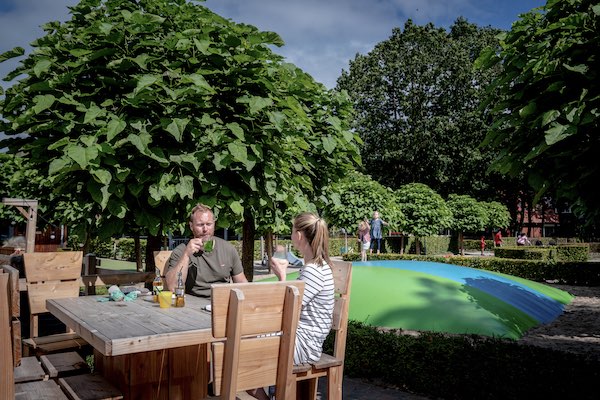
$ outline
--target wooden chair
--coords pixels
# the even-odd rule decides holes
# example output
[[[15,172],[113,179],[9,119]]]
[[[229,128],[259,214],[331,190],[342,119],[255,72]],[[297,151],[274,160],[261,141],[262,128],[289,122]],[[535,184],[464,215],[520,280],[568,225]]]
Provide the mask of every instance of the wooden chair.
[[[335,335],[333,355],[323,353],[320,360],[313,365],[305,364],[295,366],[293,371],[298,382],[298,398],[316,399],[318,378],[326,376],[328,380],[327,388],[328,400],[342,400],[343,371],[348,323],[348,310],[350,299],[350,291],[352,262],[334,261],[332,267],[336,295],[334,309],[332,329]]]
[[[298,281],[284,282],[222,284],[212,285],[212,330],[214,338],[225,341],[212,344],[212,363],[215,394],[224,399],[233,400],[239,391],[275,385],[277,400],[295,399],[295,381],[292,371],[296,331],[304,288],[304,282]]]
[[[159,269],[160,271],[161,276],[165,276],[168,261],[171,255],[172,251],[164,250],[160,250],[162,251],[154,251],[154,255],[155,267]]]
[[[70,349],[80,349],[88,344],[74,332],[39,337],[39,315],[48,312],[46,308],[46,300],[58,298],[75,297],[79,296],[80,281],[82,265],[83,252],[49,252],[45,253],[24,253],[24,263],[28,296],[30,309],[30,338],[23,340],[25,354],[45,354]]]
[[[39,363],[35,357],[21,357],[21,338],[16,339],[16,333],[15,326],[20,327],[19,315],[20,311],[19,302],[18,270],[4,264],[0,269],[0,399],[18,399],[22,400],[42,398],[46,399],[67,400],[67,398],[55,382],[47,381],[47,376],[43,371]],[[17,332],[20,336],[20,328]]]

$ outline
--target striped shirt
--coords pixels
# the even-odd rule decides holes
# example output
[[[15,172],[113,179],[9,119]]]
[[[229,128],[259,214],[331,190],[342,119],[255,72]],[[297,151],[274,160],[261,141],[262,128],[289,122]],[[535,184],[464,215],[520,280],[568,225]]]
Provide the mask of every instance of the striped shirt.
[[[294,359],[294,364],[309,363],[315,363],[321,358],[323,343],[331,328],[334,305],[334,283],[331,269],[327,263],[320,267],[315,264],[307,264],[301,270],[298,279],[305,282],[305,287],[296,337]]]

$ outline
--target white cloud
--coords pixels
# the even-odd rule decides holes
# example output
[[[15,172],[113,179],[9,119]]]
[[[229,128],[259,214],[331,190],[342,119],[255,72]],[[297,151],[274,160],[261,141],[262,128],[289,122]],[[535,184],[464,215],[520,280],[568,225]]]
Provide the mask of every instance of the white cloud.
[[[543,0],[298,0],[210,0],[198,3],[204,5],[223,17],[253,25],[260,29],[277,32],[285,42],[286,46],[273,50],[310,74],[328,87],[333,87],[342,69],[347,69],[349,61],[358,53],[367,54],[377,43],[389,38],[394,27],[402,28],[409,17],[417,24],[432,22],[437,26],[448,27],[460,16],[464,16],[470,21],[482,26],[491,25],[508,29],[519,13],[544,4]],[[67,6],[76,4],[78,0],[0,0],[0,54],[17,46],[28,48],[30,42],[44,34],[39,25],[54,20],[65,20],[69,17]],[[16,67],[14,60],[0,64],[0,78]]]

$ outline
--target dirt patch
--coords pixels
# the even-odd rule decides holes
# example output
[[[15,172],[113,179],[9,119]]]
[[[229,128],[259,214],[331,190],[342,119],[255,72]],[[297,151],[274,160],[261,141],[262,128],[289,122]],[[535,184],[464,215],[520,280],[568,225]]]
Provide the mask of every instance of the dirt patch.
[[[565,311],[551,323],[538,326],[528,331],[519,341],[521,343],[586,355],[600,360],[600,287],[588,287],[551,284],[549,285],[566,291],[575,296],[572,302],[565,307]]]

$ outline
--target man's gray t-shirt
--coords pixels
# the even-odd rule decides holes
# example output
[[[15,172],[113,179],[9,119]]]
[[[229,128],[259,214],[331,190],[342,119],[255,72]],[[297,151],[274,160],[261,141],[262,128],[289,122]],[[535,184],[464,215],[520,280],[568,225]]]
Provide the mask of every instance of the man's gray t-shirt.
[[[229,242],[214,236],[215,242],[213,251],[207,254],[200,252],[190,256],[189,267],[185,284],[186,288],[186,293],[197,296],[204,297],[210,297],[211,293],[210,285],[214,283],[222,283],[231,282],[231,276],[242,273],[243,269],[239,255],[236,249]],[[168,262],[168,270],[174,269],[186,249],[186,244],[181,244],[174,249]]]

